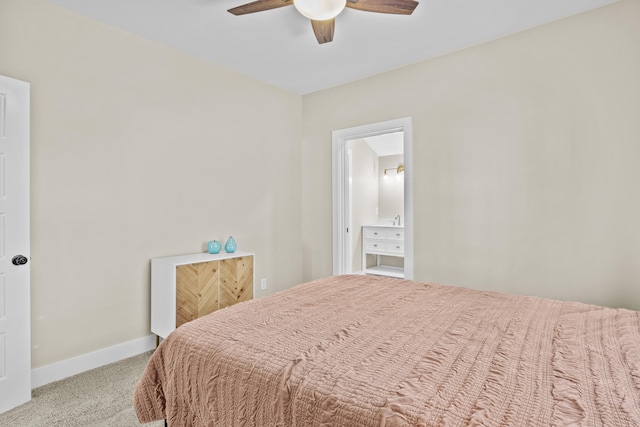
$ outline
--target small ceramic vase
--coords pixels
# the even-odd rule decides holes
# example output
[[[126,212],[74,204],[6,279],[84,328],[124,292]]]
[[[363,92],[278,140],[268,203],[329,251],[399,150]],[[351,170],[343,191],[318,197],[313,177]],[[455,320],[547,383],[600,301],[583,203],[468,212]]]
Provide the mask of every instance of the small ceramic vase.
[[[233,237],[229,237],[226,242],[225,247],[225,251],[228,253],[232,253],[236,251],[237,247],[236,242]]]
[[[208,241],[207,249],[210,254],[215,254],[219,253],[222,247],[221,243],[218,240]]]

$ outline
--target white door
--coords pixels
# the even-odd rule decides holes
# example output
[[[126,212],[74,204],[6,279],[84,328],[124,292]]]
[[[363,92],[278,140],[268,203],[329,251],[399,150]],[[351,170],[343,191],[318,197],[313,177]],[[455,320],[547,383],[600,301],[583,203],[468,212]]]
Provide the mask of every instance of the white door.
[[[30,282],[29,205],[29,92],[30,88],[28,83],[0,76],[0,413],[31,400],[30,321]]]

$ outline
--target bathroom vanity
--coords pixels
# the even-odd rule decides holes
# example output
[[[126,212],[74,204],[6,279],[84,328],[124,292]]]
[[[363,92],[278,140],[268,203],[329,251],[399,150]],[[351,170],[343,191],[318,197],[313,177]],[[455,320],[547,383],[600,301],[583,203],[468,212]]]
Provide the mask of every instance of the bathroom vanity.
[[[404,278],[404,268],[398,266],[386,265],[380,261],[383,256],[404,258],[404,227],[400,226],[376,225],[362,226],[362,269],[364,274],[379,275],[400,278]],[[367,266],[367,255],[375,255],[376,260],[375,265]]]

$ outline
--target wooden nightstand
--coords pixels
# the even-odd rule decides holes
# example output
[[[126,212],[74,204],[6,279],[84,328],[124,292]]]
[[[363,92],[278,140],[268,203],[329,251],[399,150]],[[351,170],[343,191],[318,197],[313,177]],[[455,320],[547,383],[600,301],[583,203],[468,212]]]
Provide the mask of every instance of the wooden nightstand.
[[[254,254],[247,252],[213,254],[201,253],[169,257],[155,258],[151,259],[151,332],[164,339],[170,333],[182,324],[215,311],[240,302],[252,299],[254,295]]]

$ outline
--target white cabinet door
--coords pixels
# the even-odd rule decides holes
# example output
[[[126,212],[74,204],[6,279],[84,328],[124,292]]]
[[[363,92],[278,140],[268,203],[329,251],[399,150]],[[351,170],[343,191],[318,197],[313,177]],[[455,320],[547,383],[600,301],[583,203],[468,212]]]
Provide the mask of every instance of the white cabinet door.
[[[0,413],[31,400],[30,321],[30,279],[29,208],[29,84],[24,82],[0,76]]]

